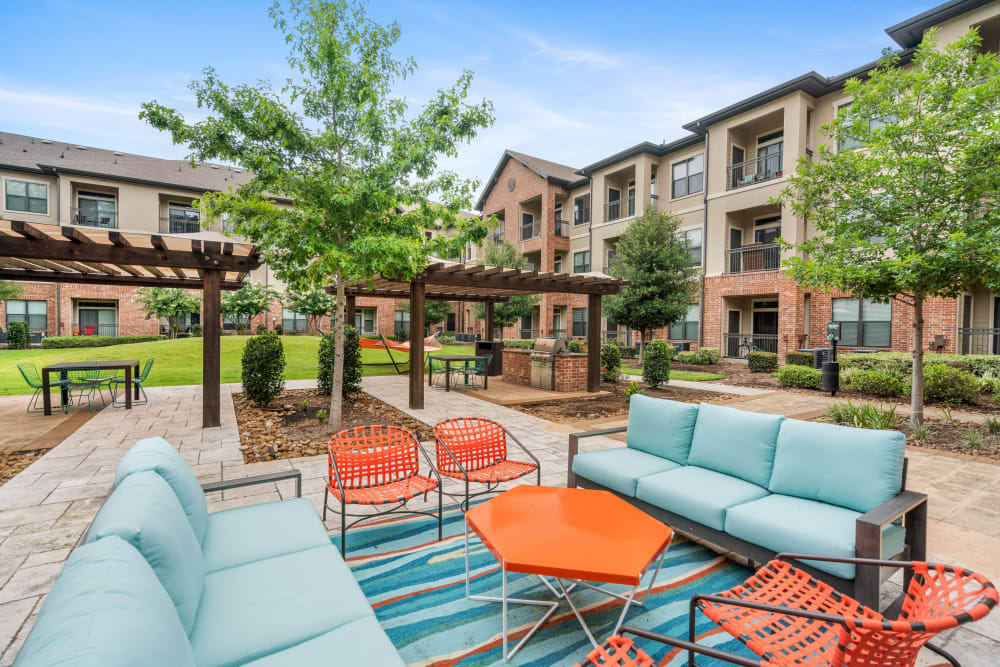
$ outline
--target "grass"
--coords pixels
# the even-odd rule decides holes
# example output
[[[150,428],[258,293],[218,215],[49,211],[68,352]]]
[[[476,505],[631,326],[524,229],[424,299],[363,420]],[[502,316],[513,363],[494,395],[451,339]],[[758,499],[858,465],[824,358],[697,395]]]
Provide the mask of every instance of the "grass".
[[[145,386],[200,385],[202,377],[202,340],[198,338],[179,339],[96,348],[62,349],[0,350],[0,395],[30,394],[31,390],[19,373],[16,364],[23,361],[33,363],[39,367],[61,362],[84,361],[99,356],[144,360],[153,356],[156,360]],[[283,336],[282,340],[286,359],[285,380],[316,378],[319,337],[309,336]],[[222,336],[221,341],[221,379],[222,383],[239,382],[241,375],[241,355],[248,336]],[[396,373],[385,351],[363,349],[362,358],[364,364],[382,363],[386,366],[364,366],[364,375],[390,375]],[[445,347],[442,353],[462,354],[470,352],[472,346],[458,344]],[[406,360],[406,353],[392,352],[397,363]]]
[[[676,370],[672,369],[670,372],[670,379],[674,380],[691,381],[706,381],[724,379],[725,375],[698,371]],[[622,366],[621,371],[623,374],[641,377],[643,371],[639,368],[635,368]]]

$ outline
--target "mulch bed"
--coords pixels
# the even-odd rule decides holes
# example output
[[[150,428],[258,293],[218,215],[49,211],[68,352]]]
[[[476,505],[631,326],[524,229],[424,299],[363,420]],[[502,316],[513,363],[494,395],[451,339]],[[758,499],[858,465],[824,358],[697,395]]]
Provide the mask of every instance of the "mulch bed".
[[[512,405],[508,407],[557,423],[568,424],[593,420],[612,420],[616,418],[626,418],[628,413],[629,398],[622,393],[625,382],[617,384],[603,383],[601,389],[612,393],[589,398],[576,398],[570,401],[558,400],[527,404]],[[671,387],[667,386],[655,389],[644,387],[643,391],[644,395],[656,398],[663,398],[677,401],[695,403],[731,399],[732,395]]]
[[[242,393],[233,396],[242,449],[245,463],[319,455],[326,453],[327,444],[335,431],[327,421],[320,422],[316,415],[321,410],[329,410],[330,397],[313,389],[303,390],[289,390],[281,392],[268,408],[258,408],[245,399]],[[381,424],[405,427],[415,432],[421,441],[433,440],[433,432],[431,428],[394,407],[364,392],[343,403],[343,414],[339,430],[370,424]],[[301,409],[304,403],[307,409]]]
[[[952,452],[975,457],[1000,460],[1000,434],[990,434],[982,424],[956,421],[954,425],[935,418],[925,418],[925,425],[930,429],[930,437],[928,441],[918,441],[913,438],[912,429],[908,423],[901,424],[899,429],[907,436],[907,445],[924,449]],[[970,446],[965,439],[969,431],[979,431],[982,437],[982,446],[976,447]]]
[[[9,452],[0,452],[0,485],[2,485],[21,472],[41,456],[49,451],[49,449],[39,449],[35,450]]]

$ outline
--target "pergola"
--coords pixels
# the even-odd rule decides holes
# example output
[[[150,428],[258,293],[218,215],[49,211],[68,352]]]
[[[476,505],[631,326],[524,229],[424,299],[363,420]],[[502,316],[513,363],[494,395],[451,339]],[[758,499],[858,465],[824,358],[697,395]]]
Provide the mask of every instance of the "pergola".
[[[66,226],[36,225],[20,221],[0,220],[0,279],[19,281],[123,285],[203,290],[203,427],[220,426],[220,306],[221,290],[239,290],[246,275],[260,265],[260,252],[254,245],[229,242]]]
[[[410,281],[399,280],[377,274],[371,281],[357,281],[345,285],[347,322],[354,322],[355,301],[358,296],[410,300],[410,332],[418,332],[410,336],[409,405],[410,409],[422,409],[424,405],[424,370],[423,359],[424,301],[429,300],[484,302],[486,340],[493,340],[493,308],[495,303],[504,302],[516,294],[553,293],[584,294],[588,296],[587,346],[588,350],[587,388],[590,393],[600,391],[600,325],[602,296],[616,294],[631,282],[611,278],[602,274],[577,274],[542,272],[440,261],[432,263]],[[335,294],[336,286],[327,286],[326,291]]]

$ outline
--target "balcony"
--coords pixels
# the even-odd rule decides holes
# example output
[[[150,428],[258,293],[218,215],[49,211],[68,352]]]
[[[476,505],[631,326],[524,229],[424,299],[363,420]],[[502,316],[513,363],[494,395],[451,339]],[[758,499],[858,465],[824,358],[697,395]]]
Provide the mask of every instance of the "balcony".
[[[113,337],[118,337],[118,323],[86,323],[82,324],[73,321],[71,330],[73,336],[89,336],[93,335]]]
[[[574,214],[573,225],[579,225],[586,224],[590,222],[590,207],[586,207],[574,210]]]
[[[635,196],[631,196],[609,202],[605,206],[605,221],[609,222],[631,216],[635,216]]]
[[[117,229],[117,211],[110,211],[98,210],[91,208],[84,209],[78,208],[71,208],[71,215],[72,223],[76,225],[101,228],[106,229]]]
[[[533,339],[538,338],[540,333],[538,329],[530,329],[521,328],[519,331],[519,339]]]
[[[199,219],[196,219],[174,216],[164,217],[159,218],[159,233],[172,234],[196,233],[201,231],[201,224]]]
[[[728,250],[727,273],[734,274],[777,270],[780,266],[780,246],[774,243],[766,244],[761,243],[743,246]]]
[[[521,231],[520,240],[523,242],[531,239],[541,237],[542,223],[539,221],[535,221],[528,224],[521,224]]]
[[[498,246],[503,244],[505,239],[504,238],[504,233],[502,230],[492,233],[492,243]]]
[[[1000,328],[960,328],[958,332],[959,336],[959,354],[1000,354]]]
[[[569,223],[557,217],[554,221],[554,230],[555,236],[560,237],[569,237]]]
[[[750,352],[764,352],[777,353],[778,347],[778,334],[737,334],[727,333],[723,335],[725,356],[731,358],[746,358]]]
[[[779,150],[764,156],[728,166],[727,190],[732,190],[783,177],[783,151]]]

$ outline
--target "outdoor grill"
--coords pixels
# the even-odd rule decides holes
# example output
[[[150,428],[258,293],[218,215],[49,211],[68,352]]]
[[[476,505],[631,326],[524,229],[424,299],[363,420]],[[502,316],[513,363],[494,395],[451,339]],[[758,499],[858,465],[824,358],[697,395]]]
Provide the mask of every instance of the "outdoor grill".
[[[566,340],[562,338],[538,338],[535,343],[530,358],[530,386],[554,391],[555,383],[555,355],[567,352]]]

